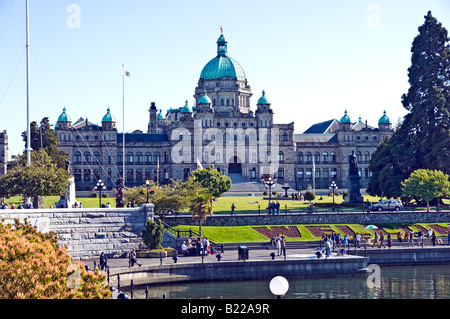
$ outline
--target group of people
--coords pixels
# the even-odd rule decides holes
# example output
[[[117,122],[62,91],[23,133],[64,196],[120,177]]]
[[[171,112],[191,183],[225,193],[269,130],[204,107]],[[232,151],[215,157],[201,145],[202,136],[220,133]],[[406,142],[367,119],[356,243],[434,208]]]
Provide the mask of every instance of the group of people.
[[[10,207],[8,203],[5,203],[1,204],[0,209],[33,209],[34,207],[32,202],[24,204],[25,205],[20,204],[16,207],[14,203],[13,203]]]
[[[199,238],[201,237],[197,237],[195,238],[188,238],[188,242],[184,241],[181,245],[181,254],[184,256],[202,256],[200,255],[206,256],[210,254],[215,254],[214,250],[211,246],[211,244],[209,240],[205,237]]]
[[[274,201],[270,202],[270,200],[267,208],[269,216],[270,215],[280,214],[280,204],[277,200],[276,202]]]
[[[286,237],[282,234],[280,234],[276,236],[271,238],[271,244],[276,247],[278,256],[282,255],[286,255]]]

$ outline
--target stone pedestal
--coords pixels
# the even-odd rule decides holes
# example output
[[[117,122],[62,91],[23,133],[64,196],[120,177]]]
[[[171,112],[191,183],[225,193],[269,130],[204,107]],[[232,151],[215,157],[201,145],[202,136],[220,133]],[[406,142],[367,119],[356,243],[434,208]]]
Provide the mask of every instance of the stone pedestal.
[[[349,198],[348,202],[351,203],[363,203],[363,198],[361,194],[360,193],[360,178],[362,178],[358,175],[353,175],[349,176],[350,183],[349,188],[349,192],[348,194]]]
[[[55,207],[58,208],[71,208],[73,204],[74,204],[76,200],[75,189],[75,184],[74,177],[70,177],[72,178],[69,178],[69,185],[67,188],[67,193],[66,195],[62,195],[60,196],[60,200],[57,202],[55,202]]]

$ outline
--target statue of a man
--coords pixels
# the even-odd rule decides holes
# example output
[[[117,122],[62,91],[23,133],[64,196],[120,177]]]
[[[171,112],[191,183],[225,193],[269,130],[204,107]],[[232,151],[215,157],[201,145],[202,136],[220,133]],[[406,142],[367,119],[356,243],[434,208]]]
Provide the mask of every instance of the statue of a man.
[[[358,167],[357,158],[353,150],[352,153],[349,157],[349,176],[359,175]]]

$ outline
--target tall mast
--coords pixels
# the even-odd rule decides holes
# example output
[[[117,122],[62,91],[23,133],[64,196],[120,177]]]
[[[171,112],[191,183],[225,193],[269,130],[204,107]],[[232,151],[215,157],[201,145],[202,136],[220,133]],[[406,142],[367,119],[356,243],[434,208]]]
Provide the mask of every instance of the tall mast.
[[[27,85],[27,145],[26,149],[27,155],[27,164],[30,165],[31,163],[31,148],[30,127],[30,82],[29,75],[30,71],[29,50],[29,8],[28,10],[29,4],[29,0],[26,0],[26,63]]]

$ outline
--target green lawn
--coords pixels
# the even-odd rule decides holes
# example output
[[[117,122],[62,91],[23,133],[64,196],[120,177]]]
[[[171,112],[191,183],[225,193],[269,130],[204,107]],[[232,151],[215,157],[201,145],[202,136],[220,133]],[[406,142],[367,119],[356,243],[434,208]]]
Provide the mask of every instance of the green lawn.
[[[85,208],[98,208],[99,206],[99,198],[77,198],[76,201],[82,203],[82,207]],[[55,202],[58,202],[60,197],[58,196],[45,196],[44,199],[44,204],[45,208],[49,208],[51,204],[52,205],[55,205]],[[12,196],[14,197],[7,198],[6,197],[5,202],[9,204],[10,207],[13,202],[16,207],[21,203],[23,203],[23,200],[21,196]],[[115,198],[102,198],[102,204],[104,204],[108,202],[110,203],[111,207],[116,207]]]

